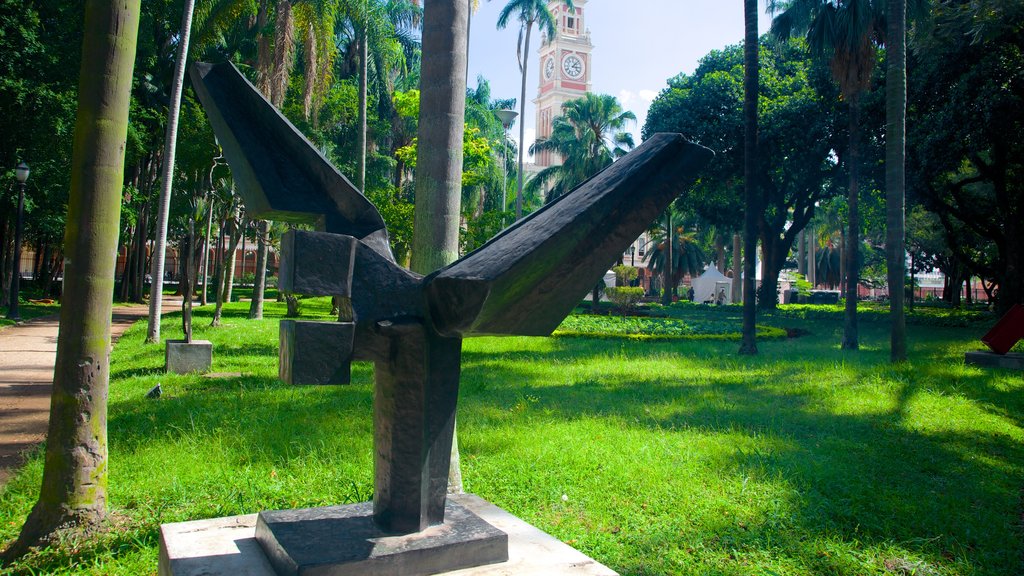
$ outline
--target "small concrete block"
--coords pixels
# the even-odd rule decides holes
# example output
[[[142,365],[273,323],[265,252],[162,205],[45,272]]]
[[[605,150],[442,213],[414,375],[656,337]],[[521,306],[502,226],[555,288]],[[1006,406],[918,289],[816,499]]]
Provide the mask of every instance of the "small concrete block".
[[[279,326],[279,378],[287,384],[312,385],[349,384],[351,376],[351,359],[354,340],[355,324],[340,322],[321,322],[282,320]]]
[[[275,572],[255,539],[256,514],[249,515],[161,525],[159,576],[274,576]],[[449,572],[445,576],[618,576],[615,572],[567,545],[492,504],[474,495],[449,496],[449,501],[457,502],[508,535],[508,561]]]
[[[263,512],[259,514],[255,537],[280,576],[324,575],[339,576],[356,576],[364,574],[401,574],[407,576],[422,576],[506,561],[508,557],[508,536],[461,505],[447,501],[444,523],[413,534],[390,534],[378,527],[373,518],[373,504],[369,502],[342,506]]]
[[[204,340],[194,340],[190,343],[180,340],[167,340],[165,350],[165,364],[166,372],[171,373],[185,374],[195,372],[206,372],[212,367],[212,342]]]
[[[1002,355],[986,351],[965,352],[965,363],[969,365],[1009,369],[1013,370],[1024,371],[1024,354],[1014,353],[1010,353]]]
[[[161,525],[160,531],[158,576],[273,576],[273,569],[254,537],[257,514],[246,515]]]

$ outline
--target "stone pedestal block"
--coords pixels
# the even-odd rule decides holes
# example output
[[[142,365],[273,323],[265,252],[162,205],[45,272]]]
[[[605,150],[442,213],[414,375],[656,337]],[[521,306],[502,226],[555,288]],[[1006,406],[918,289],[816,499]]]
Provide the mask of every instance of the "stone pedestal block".
[[[445,522],[416,533],[395,535],[384,531],[374,522],[372,502],[358,504],[306,509],[261,512],[257,518],[256,539],[279,576],[297,576],[314,573],[335,576],[357,576],[367,574],[400,574],[406,576],[422,576],[507,561],[508,557],[508,536],[456,502],[447,502]]]
[[[255,538],[257,514],[161,525],[160,533],[159,576],[275,576],[274,569]],[[617,576],[614,571],[516,517],[474,495],[464,494],[448,498],[468,509],[508,537],[508,561],[446,572],[445,576]],[[363,574],[389,575],[404,574],[396,569],[382,568],[378,571]],[[326,569],[322,573],[311,569],[309,573],[333,574]]]
[[[212,342],[204,340],[194,340],[190,343],[180,340],[167,340],[165,351],[165,366],[166,372],[171,373],[185,374],[195,372],[205,372],[211,369],[212,363]]]

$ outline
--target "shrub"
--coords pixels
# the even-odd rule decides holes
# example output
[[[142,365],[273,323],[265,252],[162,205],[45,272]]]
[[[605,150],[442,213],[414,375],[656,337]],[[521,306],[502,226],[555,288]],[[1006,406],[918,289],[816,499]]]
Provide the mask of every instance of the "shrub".
[[[618,287],[610,287],[605,289],[605,293],[610,300],[623,312],[633,309],[640,301],[644,294],[644,289],[640,287],[616,286]]]
[[[616,278],[616,286],[625,287],[629,286],[631,282],[637,278],[639,274],[638,270],[634,267],[625,265],[619,265],[612,268]]]

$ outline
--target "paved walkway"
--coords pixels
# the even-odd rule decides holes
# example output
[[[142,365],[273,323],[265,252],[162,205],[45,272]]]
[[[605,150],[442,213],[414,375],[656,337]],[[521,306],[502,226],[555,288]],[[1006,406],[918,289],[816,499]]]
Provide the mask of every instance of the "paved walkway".
[[[48,422],[50,400],[59,324],[57,315],[34,319],[0,330],[0,486],[6,483],[11,474],[22,462],[22,453],[45,439]],[[113,308],[111,335],[113,343],[137,320],[147,317],[149,308],[145,304]],[[164,298],[163,311],[168,312],[180,309],[180,302]]]

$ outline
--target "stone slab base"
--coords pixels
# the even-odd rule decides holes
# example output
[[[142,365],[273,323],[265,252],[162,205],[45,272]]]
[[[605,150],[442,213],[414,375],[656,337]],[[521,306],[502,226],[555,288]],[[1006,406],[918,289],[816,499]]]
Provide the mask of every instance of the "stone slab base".
[[[965,352],[965,360],[966,364],[986,367],[993,367],[1024,371],[1024,354],[1012,353],[1001,355],[986,351]]]
[[[357,576],[365,574],[399,574],[411,576],[425,576],[458,569],[503,562],[508,559],[507,536],[461,505],[450,501],[446,503],[445,523],[412,534],[396,535],[382,531],[373,520],[373,502],[296,510],[259,512],[256,529],[256,539],[279,575],[297,576],[305,574],[340,576]]]
[[[212,365],[212,342],[204,340],[194,340],[190,343],[180,340],[167,340],[165,350],[165,366],[168,373],[186,374],[194,372],[204,372],[209,371]]]
[[[161,525],[160,537],[159,576],[276,576],[274,570],[255,538],[257,514]],[[514,516],[474,495],[466,494],[448,497],[452,501],[463,506],[508,536],[508,560],[504,562],[446,572],[446,576],[539,576],[543,575],[590,576],[618,576],[615,572]],[[376,574],[390,574],[383,570]]]

